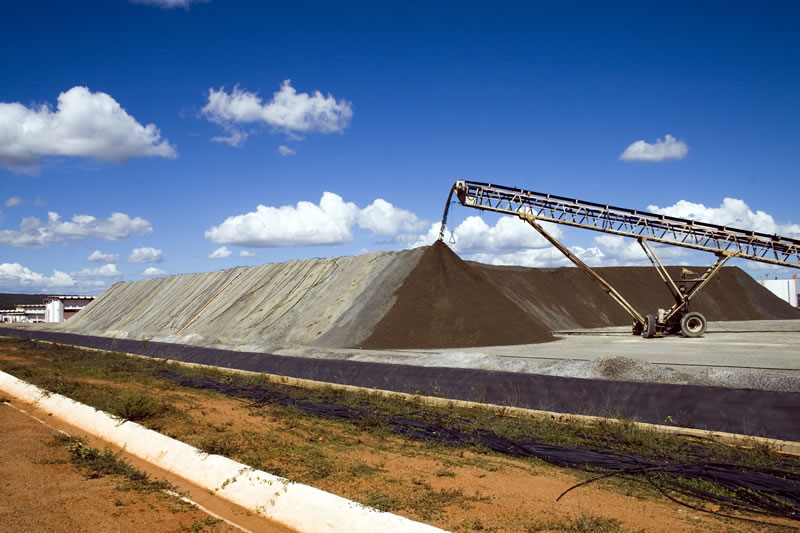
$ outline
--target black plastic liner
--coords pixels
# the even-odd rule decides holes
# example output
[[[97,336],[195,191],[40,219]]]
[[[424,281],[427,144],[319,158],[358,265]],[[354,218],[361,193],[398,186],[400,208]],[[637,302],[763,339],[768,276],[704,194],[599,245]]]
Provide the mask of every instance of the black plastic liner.
[[[800,475],[789,470],[753,467],[726,463],[708,463],[701,454],[688,462],[677,460],[653,460],[640,456],[603,449],[591,449],[569,446],[544,444],[531,440],[512,440],[483,429],[466,432],[441,424],[402,416],[381,414],[365,409],[326,402],[299,401],[277,391],[266,390],[256,385],[244,385],[229,383],[206,377],[186,377],[171,371],[162,371],[161,375],[181,386],[195,389],[210,390],[231,396],[250,400],[252,406],[276,405],[293,407],[312,416],[328,419],[356,421],[366,418],[379,419],[396,433],[412,439],[444,443],[454,446],[478,445],[496,452],[516,457],[534,457],[558,466],[603,473],[589,482],[613,476],[643,478],[673,501],[697,510],[701,509],[671,496],[669,492],[725,505],[736,510],[796,520],[800,518]],[[715,484],[727,490],[730,495],[711,492],[691,482],[702,481]],[[562,493],[558,500],[571,490],[587,483],[583,482]]]
[[[207,348],[188,345],[81,335],[49,331],[0,328],[0,335],[41,340],[111,351],[125,352],[152,357],[361,387],[565,413],[630,419],[649,423],[664,424],[668,416],[673,423],[686,427],[795,441],[800,441],[800,393],[666,384],[611,381],[472,369],[415,366],[328,359],[317,359]]]

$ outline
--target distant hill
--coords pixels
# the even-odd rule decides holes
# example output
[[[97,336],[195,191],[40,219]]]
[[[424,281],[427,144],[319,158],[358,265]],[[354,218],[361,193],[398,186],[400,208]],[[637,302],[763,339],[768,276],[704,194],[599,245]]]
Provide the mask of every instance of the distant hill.
[[[13,309],[19,304],[41,304],[48,295],[40,294],[26,294],[4,293],[0,293],[0,309]]]

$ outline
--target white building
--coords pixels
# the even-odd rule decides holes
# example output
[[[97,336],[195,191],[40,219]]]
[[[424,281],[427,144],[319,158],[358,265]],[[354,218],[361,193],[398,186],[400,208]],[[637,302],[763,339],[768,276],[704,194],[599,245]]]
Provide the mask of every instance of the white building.
[[[44,321],[52,323],[62,322],[75,314],[96,298],[93,296],[53,296],[45,299],[44,303],[45,307],[45,312]]]
[[[797,275],[793,275],[791,279],[759,280],[759,283],[780,298],[786,301],[795,308],[800,308],[800,285]]]
[[[52,296],[44,299],[42,304],[17,304],[15,309],[5,310],[0,310],[0,322],[33,323],[42,322],[55,323],[62,322],[75,314],[96,298],[93,296]]]
[[[14,323],[23,322],[27,321],[24,311],[17,308],[13,308],[15,309],[0,310],[0,322]]]

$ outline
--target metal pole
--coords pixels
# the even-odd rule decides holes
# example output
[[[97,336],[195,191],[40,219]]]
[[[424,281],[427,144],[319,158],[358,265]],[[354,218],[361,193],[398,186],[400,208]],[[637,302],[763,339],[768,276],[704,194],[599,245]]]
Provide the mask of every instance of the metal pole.
[[[641,238],[636,239],[646,254],[664,282],[665,282],[675,298],[677,304],[682,304],[685,302],[684,296],[670,276],[663,264],[659,260],[654,252],[645,239]]]
[[[591,279],[597,283],[608,295],[623,307],[633,318],[637,323],[643,325],[645,321],[644,317],[635,310],[632,305],[625,300],[611,285],[594,271],[574,254],[570,250],[551,235],[540,226],[532,215],[520,214],[519,217],[531,225],[547,240],[571,261]]]

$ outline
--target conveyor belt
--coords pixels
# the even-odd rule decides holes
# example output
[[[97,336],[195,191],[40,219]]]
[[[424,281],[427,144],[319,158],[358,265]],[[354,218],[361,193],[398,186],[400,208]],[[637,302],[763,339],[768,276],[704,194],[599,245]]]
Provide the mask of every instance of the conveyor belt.
[[[508,187],[464,180],[460,180],[452,187],[461,204],[468,207],[525,217],[532,217],[539,221],[549,222],[602,232],[716,253],[722,253],[745,259],[789,267],[800,268],[800,240],[657,214]]]

